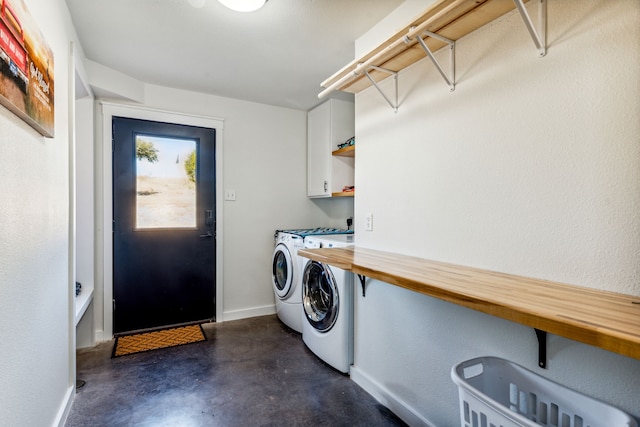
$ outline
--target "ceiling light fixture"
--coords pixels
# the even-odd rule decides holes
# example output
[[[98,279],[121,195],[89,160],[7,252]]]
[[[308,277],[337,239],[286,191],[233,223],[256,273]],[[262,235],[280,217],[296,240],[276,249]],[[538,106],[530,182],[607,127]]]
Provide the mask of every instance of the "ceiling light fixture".
[[[217,0],[222,4],[228,8],[232,10],[242,12],[251,12],[259,9],[264,6],[268,0]]]

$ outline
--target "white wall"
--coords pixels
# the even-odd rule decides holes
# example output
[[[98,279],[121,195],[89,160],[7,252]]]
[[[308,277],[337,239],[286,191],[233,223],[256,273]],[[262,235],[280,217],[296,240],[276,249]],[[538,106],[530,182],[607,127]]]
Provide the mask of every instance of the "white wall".
[[[3,425],[44,426],[55,425],[64,418],[64,412],[72,398],[75,384],[70,364],[72,343],[70,302],[72,297],[69,276],[69,127],[68,122],[69,100],[69,44],[73,33],[63,0],[26,0],[25,4],[54,54],[55,98],[55,139],[45,138],[4,108],[0,107],[0,282],[0,400],[0,419]]]
[[[81,294],[88,298],[93,292],[95,285],[95,209],[94,195],[95,191],[94,172],[95,168],[94,159],[94,101],[92,95],[88,94],[82,98],[76,96],[75,103],[75,148],[76,158],[75,162],[76,202],[75,214],[76,222],[76,230],[75,281],[80,282],[82,286]],[[92,347],[95,343],[94,306],[90,301],[90,305],[78,322],[76,330],[76,348]],[[76,300],[75,312],[80,312],[78,305],[82,303],[81,298]]]
[[[145,98],[144,107],[179,113],[218,118],[224,120],[224,141],[222,158],[223,186],[236,191],[236,201],[224,201],[217,209],[223,209],[222,235],[224,240],[222,253],[224,278],[217,286],[223,286],[223,316],[218,321],[275,313],[274,298],[271,282],[271,259],[275,229],[323,226],[335,226],[346,227],[346,218],[353,215],[353,200],[312,200],[306,197],[306,112],[145,84],[144,89]],[[104,315],[99,308],[95,315],[100,319]],[[105,171],[105,179],[110,179],[109,171]],[[98,320],[98,329],[106,327]],[[107,332],[103,338],[107,339],[111,336]],[[98,294],[104,289],[97,289]]]
[[[400,107],[396,115],[373,87],[356,96],[356,135],[357,139],[355,221],[358,245],[416,256],[640,296],[640,216],[640,101],[640,4],[635,0],[597,1],[565,0],[548,2],[548,54],[540,60],[519,15],[515,11],[458,41],[456,48],[457,89],[451,93],[428,58],[399,73]],[[413,422],[429,422],[440,427],[458,425],[457,389],[448,375],[453,364],[476,356],[494,355],[510,359],[569,386],[640,416],[640,361],[554,336],[550,337],[549,370],[537,369],[537,343],[532,329],[375,281],[367,289],[367,297],[357,296],[356,366],[351,376],[371,392],[401,408]],[[363,231],[366,212],[373,212],[374,231]]]
[[[436,0],[404,0],[400,5],[385,17],[376,25],[356,40],[354,48],[356,57],[361,57],[374,49],[379,45],[407,26],[424,13]]]
[[[274,297],[271,282],[271,258],[273,250],[274,229],[319,226],[346,226],[346,212],[340,209],[346,204],[340,200],[311,200],[306,197],[306,112],[254,103],[147,85],[146,105],[176,111],[201,114],[222,118],[225,123],[225,135],[223,172],[224,188],[236,190],[236,201],[225,201],[222,207],[224,213],[224,320],[247,316],[253,308],[273,307]]]
[[[81,99],[74,100],[75,106],[76,163],[76,252],[76,280],[82,283],[85,288],[94,286],[94,253],[95,213],[93,196],[94,190],[94,126],[94,105],[92,97],[88,96]]]

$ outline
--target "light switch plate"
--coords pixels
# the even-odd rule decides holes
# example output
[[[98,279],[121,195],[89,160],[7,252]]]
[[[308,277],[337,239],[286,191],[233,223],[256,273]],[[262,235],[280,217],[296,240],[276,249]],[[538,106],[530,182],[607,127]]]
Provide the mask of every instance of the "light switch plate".
[[[228,190],[225,190],[225,200],[228,201],[235,201],[236,199],[236,194],[235,190],[230,189],[226,189]]]

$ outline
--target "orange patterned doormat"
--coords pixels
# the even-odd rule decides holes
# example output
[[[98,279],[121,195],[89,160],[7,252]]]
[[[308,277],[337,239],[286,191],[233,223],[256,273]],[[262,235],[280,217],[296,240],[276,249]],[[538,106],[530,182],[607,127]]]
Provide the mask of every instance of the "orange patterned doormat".
[[[117,337],[115,343],[112,357],[117,357],[125,355],[181,345],[198,342],[207,340],[200,325],[185,326],[155,331]]]

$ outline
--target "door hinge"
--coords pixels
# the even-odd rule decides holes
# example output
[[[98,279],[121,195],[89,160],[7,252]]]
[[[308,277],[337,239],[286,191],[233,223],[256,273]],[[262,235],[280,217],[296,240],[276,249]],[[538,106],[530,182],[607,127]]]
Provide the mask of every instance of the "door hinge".
[[[113,311],[117,310],[116,309],[116,300],[114,299],[112,300],[113,304]]]

